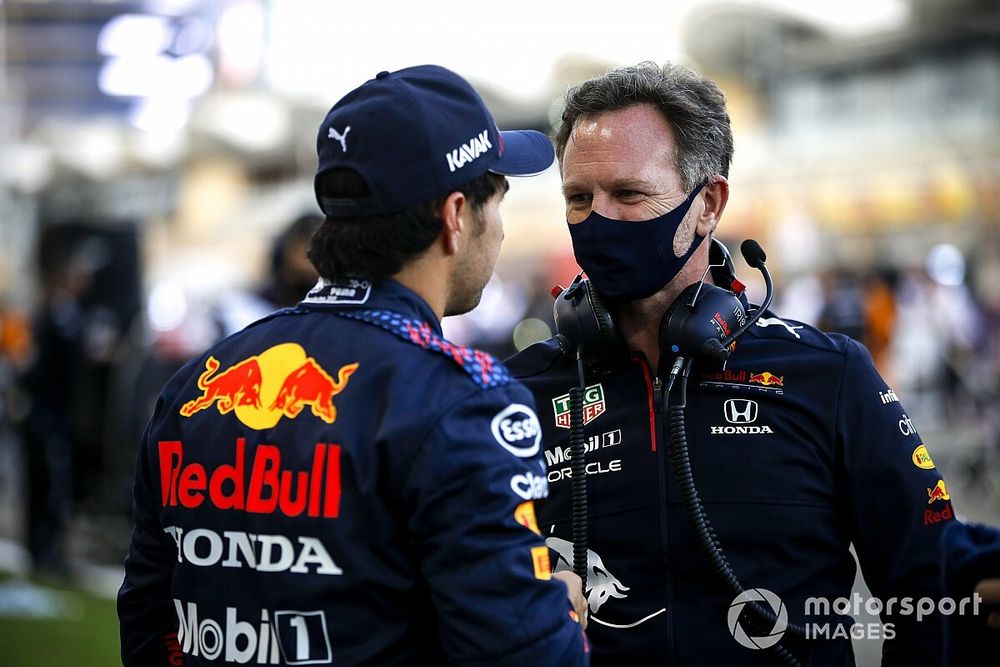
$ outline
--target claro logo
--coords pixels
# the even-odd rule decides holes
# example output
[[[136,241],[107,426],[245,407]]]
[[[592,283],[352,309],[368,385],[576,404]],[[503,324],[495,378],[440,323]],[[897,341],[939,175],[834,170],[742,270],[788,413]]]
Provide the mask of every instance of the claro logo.
[[[548,496],[548,483],[547,478],[543,475],[535,475],[530,472],[523,474],[519,474],[512,477],[510,483],[511,488],[517,495],[525,500],[532,500],[544,498]]]

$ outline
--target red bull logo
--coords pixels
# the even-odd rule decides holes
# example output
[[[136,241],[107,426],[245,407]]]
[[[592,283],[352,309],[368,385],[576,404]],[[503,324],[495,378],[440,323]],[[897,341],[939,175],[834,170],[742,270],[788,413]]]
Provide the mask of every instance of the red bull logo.
[[[929,499],[927,504],[931,504],[937,501],[946,501],[950,500],[950,496],[948,492],[944,481],[939,479],[935,487],[927,489]]]
[[[221,415],[230,412],[238,405],[260,408],[260,390],[262,382],[261,372],[256,356],[238,363],[217,375],[213,376],[220,367],[220,363],[211,355],[206,362],[206,369],[199,378],[197,383],[203,394],[199,397],[184,404],[179,413],[187,418],[199,411],[206,409],[216,403]]]
[[[274,402],[270,406],[270,410],[280,410],[284,416],[295,418],[306,405],[310,406],[313,414],[330,425],[336,420],[336,409],[332,401],[333,397],[341,392],[346,386],[348,379],[357,369],[360,364],[354,363],[341,367],[338,374],[336,382],[310,357],[304,364],[285,379]]]
[[[783,387],[783,376],[776,376],[766,370],[765,372],[759,374],[755,373],[750,374],[749,381],[752,384],[759,384],[765,386],[774,386]]]
[[[260,444],[253,447],[248,460],[246,439],[237,438],[233,461],[211,468],[197,461],[185,460],[183,441],[160,441],[157,446],[160,469],[161,503],[163,507],[179,507],[194,509],[206,503],[219,510],[232,510],[262,514],[278,513],[291,517],[305,515],[309,517],[338,518],[340,510],[341,490],[341,447],[337,444],[318,443],[314,447],[311,466],[308,470],[291,469],[282,459],[281,448],[270,444]]]
[[[274,427],[283,416],[294,420],[308,406],[312,415],[331,425],[336,420],[337,411],[332,399],[345,389],[351,376],[359,367],[358,363],[347,364],[339,368],[336,380],[299,345],[294,343],[284,343],[272,347],[259,354],[239,362],[219,372],[221,364],[215,357],[208,357],[205,370],[196,383],[202,394],[186,403],[180,409],[181,416],[190,417],[200,411],[214,407],[223,415],[234,412],[238,420],[252,429],[261,430]]]

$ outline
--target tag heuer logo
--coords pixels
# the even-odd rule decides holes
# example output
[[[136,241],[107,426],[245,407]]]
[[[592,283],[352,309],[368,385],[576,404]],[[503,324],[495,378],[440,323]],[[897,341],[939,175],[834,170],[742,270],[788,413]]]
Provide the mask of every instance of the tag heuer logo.
[[[605,412],[606,406],[602,384],[598,384],[587,387],[584,393],[583,408],[583,425],[588,424]],[[552,400],[555,415],[556,427],[570,429],[570,399],[568,393]]]

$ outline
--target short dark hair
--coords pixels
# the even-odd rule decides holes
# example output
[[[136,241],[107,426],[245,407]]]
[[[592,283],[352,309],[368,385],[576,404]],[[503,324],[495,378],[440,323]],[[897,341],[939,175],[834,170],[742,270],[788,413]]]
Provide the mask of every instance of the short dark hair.
[[[442,223],[438,213],[449,193],[395,214],[359,218],[327,217],[312,238],[307,255],[321,277],[331,282],[350,276],[376,280],[395,275],[408,263],[426,251],[439,236]],[[348,169],[333,169],[321,175],[317,189],[324,197],[351,198],[369,196],[368,188],[357,173]],[[504,176],[486,172],[454,190],[464,194],[472,209],[476,225],[480,223],[478,212],[487,201],[504,187]]]
[[[669,63],[662,66],[646,61],[633,66],[615,69],[567,90],[561,122],[555,137],[556,151],[561,164],[571,132],[579,118],[649,103],[658,109],[673,130],[677,144],[676,166],[687,190],[717,174],[727,177],[733,154],[733,138],[724,94],[713,80],[702,77],[687,67]]]

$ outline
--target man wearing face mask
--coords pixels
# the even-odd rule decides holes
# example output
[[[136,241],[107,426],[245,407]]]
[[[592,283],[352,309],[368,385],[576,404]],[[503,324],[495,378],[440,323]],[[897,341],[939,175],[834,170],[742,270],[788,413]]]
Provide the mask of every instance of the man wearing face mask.
[[[699,543],[673,467],[668,408],[667,380],[677,355],[660,332],[664,315],[685,288],[702,280],[738,294],[743,307],[752,310],[712,238],[731,192],[727,176],[734,146],[724,96],[714,83],[683,67],[646,63],[609,72],[569,90],[556,140],[573,249],[616,329],[619,349],[584,355],[583,423],[585,427],[589,541],[587,586],[594,665],[854,665],[851,635],[884,639],[883,664],[939,664],[942,618],[901,613],[898,604],[874,626],[853,626],[853,619],[815,601],[850,598],[856,567],[849,548],[853,545],[872,593],[884,603],[891,598],[939,598],[937,543],[942,527],[955,518],[950,496],[914,425],[860,343],[767,313],[741,337],[727,362],[697,357],[690,375],[684,421],[693,476],[716,537],[743,588],[772,591],[781,601],[767,620],[743,610]],[[538,519],[559,569],[570,569],[573,559],[569,390],[579,385],[575,345],[557,337],[526,349],[507,364],[533,392],[542,424],[550,492]],[[778,622],[783,614],[794,625],[816,624],[807,638]]]

